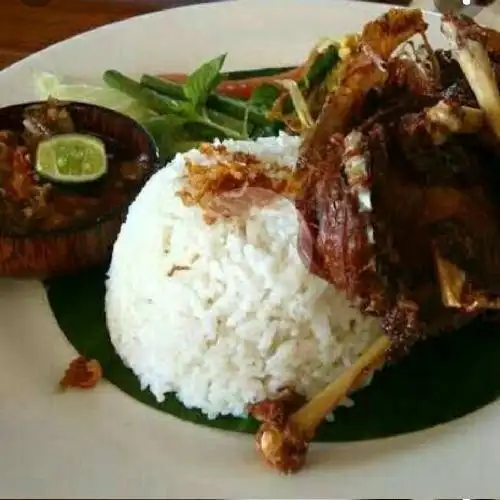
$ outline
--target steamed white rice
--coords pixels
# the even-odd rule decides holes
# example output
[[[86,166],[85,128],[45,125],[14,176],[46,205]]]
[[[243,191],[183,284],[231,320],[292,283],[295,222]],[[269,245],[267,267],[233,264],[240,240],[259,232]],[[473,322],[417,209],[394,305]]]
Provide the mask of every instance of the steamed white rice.
[[[199,151],[194,150],[184,155],[179,155],[166,167],[152,177],[131,207],[114,248],[107,286],[106,304],[107,320],[112,341],[118,353],[139,379],[143,389],[149,389],[161,402],[173,391],[185,406],[198,408],[211,418],[221,415],[244,415],[248,404],[275,395],[278,389],[289,384],[308,397],[313,395],[341,373],[380,334],[376,320],[363,317],[343,296],[320,279],[308,273],[297,252],[298,217],[292,204],[283,199],[264,209],[254,209],[246,222],[237,227],[233,223],[220,221],[213,225],[205,224],[199,207],[186,207],[176,194],[184,184],[185,156],[202,165],[211,163]],[[265,161],[275,161],[293,168],[298,152],[299,138],[283,135],[277,138],[260,139],[255,142],[224,141],[229,150],[250,153]],[[169,272],[174,265],[190,266],[189,270],[180,271],[169,277]]]

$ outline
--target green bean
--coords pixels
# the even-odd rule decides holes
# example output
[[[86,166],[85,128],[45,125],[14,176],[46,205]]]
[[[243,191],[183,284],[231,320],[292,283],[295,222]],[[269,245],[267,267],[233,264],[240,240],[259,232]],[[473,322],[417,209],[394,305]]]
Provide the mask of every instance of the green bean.
[[[304,82],[308,88],[320,83],[325,79],[328,74],[336,65],[339,60],[338,46],[332,45],[324,52],[318,55],[318,56],[309,69],[307,74],[304,79]]]
[[[139,83],[115,70],[108,70],[103,74],[103,79],[107,85],[119,91],[136,100],[145,107],[159,114],[168,114],[177,113],[181,110],[179,102],[159,94],[150,89],[143,87]]]
[[[323,52],[318,54],[305,76],[299,80],[298,85],[300,91],[306,91],[322,83],[337,64],[339,60],[338,46],[332,45]],[[282,106],[285,113],[289,113],[293,111],[294,107],[290,98],[287,98]]]
[[[207,99],[207,108],[227,115],[242,121],[244,120],[247,112],[247,104],[246,102],[213,93]],[[182,85],[146,74],[142,76],[140,83],[142,86],[172,99],[186,99],[183,90]],[[267,125],[269,121],[265,114],[249,106],[248,113],[248,121],[253,124],[258,125]]]
[[[223,74],[224,78],[231,80],[241,80],[251,78],[266,77],[278,75],[282,73],[290,71],[297,68],[294,66],[289,66],[287,67],[278,67],[266,68],[250,70],[243,70],[227,72]]]
[[[196,123],[200,124],[215,131],[219,136],[237,139],[243,139],[242,132],[230,128],[220,123],[216,123],[207,118],[190,113],[188,108],[183,106],[183,102],[160,94],[151,89],[145,87],[115,70],[107,70],[103,76],[104,81],[111,87],[122,92],[132,98],[137,100],[140,104],[161,115],[171,115],[175,114],[185,118],[187,122]]]
[[[235,130],[242,131],[243,129],[243,121],[237,119],[230,116],[208,108],[207,113],[209,119],[213,122]]]
[[[146,74],[143,74],[140,80],[140,85],[155,91],[162,95],[168,96],[173,99],[183,100],[187,99],[184,93],[183,86],[180,84],[171,81]]]

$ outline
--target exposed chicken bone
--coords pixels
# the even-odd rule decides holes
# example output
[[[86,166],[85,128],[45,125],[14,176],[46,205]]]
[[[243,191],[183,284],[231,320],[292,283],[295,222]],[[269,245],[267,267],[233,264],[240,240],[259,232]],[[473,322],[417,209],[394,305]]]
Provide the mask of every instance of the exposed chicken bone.
[[[498,89],[494,72],[487,52],[482,42],[477,35],[480,29],[472,20],[462,19],[452,15],[444,15],[442,23],[442,31],[449,42],[454,56],[461,68],[469,84],[495,135],[500,139],[500,94]]]
[[[434,143],[438,145],[444,143],[450,134],[469,133],[476,133],[483,127],[485,114],[480,110],[466,106],[455,105],[442,100],[426,111],[426,117],[428,120],[428,125],[429,132],[433,138]]]
[[[285,423],[269,421],[263,423],[256,437],[257,447],[266,463],[284,473],[291,473],[296,472],[304,465],[309,443],[313,438],[319,425],[347,395],[351,390],[355,388],[383,362],[385,353],[392,343],[388,337],[382,336],[352,365],[339,377],[333,381],[323,390],[291,415]]]
[[[291,421],[310,439],[312,439],[317,427],[326,417],[347,395],[353,386],[359,382],[360,377],[367,376],[367,372],[371,372],[374,365],[378,366],[385,352],[389,347],[391,342],[388,337],[382,336],[340,376],[331,383],[322,391],[291,416]]]

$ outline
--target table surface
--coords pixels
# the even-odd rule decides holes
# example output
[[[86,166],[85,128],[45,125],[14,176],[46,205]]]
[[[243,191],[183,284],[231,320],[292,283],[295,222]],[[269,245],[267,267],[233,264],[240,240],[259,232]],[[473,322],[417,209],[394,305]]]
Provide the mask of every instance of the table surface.
[[[179,6],[197,3],[204,3],[218,0],[4,0],[0,20],[0,69],[5,67],[22,58],[51,44],[95,27],[141,14]],[[477,17],[478,21],[500,29],[500,0],[482,11]],[[412,6],[428,9],[433,9],[433,0],[412,0]],[[379,0],[386,2],[390,0]]]
[[[0,20],[0,68],[3,68],[22,58],[51,44],[92,28],[140,14],[178,6],[207,2],[211,0],[8,0],[3,2]]]

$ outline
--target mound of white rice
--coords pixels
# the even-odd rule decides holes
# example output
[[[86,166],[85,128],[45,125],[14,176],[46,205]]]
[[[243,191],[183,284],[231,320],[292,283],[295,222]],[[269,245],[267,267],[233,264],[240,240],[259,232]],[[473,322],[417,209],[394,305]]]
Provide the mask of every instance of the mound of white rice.
[[[253,209],[249,218],[239,226],[222,220],[211,226],[206,224],[198,207],[186,207],[176,193],[182,188],[185,163],[184,156],[178,154],[172,163],[152,177],[131,207],[114,248],[107,286],[106,306],[107,320],[112,342],[123,360],[136,374],[144,389],[149,388],[160,402],[172,391],[188,407],[196,407],[212,418],[222,414],[243,415],[247,405],[273,395],[283,386],[291,385],[307,396],[313,395],[341,373],[379,335],[376,321],[364,317],[348,304],[344,296],[307,271],[297,252],[298,217],[292,204],[283,199],[264,209]],[[250,153],[265,161],[275,161],[293,168],[298,152],[299,138],[283,135],[278,138],[267,138],[252,142],[225,141],[228,150]],[[185,155],[197,163],[210,163],[199,151],[195,150]],[[190,266],[189,270],[179,271],[169,277],[172,266]]]

